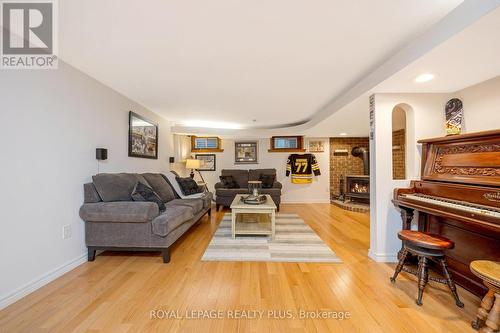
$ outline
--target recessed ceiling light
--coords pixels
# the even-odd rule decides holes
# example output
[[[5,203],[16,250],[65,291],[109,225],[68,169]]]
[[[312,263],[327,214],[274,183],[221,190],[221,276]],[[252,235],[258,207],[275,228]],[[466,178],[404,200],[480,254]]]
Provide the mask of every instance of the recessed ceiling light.
[[[424,73],[415,78],[415,82],[420,83],[422,83],[430,81],[434,79],[435,75],[431,73]]]
[[[347,133],[343,132],[343,133],[338,134],[341,136],[347,136]]]

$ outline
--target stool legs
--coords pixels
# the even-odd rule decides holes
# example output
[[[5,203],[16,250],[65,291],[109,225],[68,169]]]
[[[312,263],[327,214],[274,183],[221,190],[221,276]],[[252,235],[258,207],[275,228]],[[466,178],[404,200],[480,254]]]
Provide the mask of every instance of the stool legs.
[[[482,327],[490,311],[493,306],[495,299],[495,294],[494,290],[490,289],[489,289],[487,293],[484,297],[481,302],[480,308],[478,310],[476,319],[472,322],[472,327],[477,330]]]
[[[456,305],[461,308],[463,308],[464,304],[460,301],[455,284],[449,272],[447,267],[447,263],[445,258],[441,258],[440,261],[443,271],[443,273],[447,281],[447,284],[456,301]]]
[[[495,294],[495,300],[493,305],[491,309],[485,322],[485,327],[484,327],[479,331],[482,333],[493,333],[498,332],[498,331],[500,327],[500,296],[499,294]]]
[[[393,277],[389,278],[392,283],[395,283],[396,278],[403,268],[406,257],[408,253],[407,249],[405,247],[402,251],[401,255],[395,270]]]
[[[417,255],[419,260],[418,264],[418,268],[416,272],[415,271],[407,270],[408,272],[417,276],[418,280],[418,295],[415,303],[420,306],[423,304],[422,301],[424,289],[429,280],[428,268],[429,264],[429,260],[439,262],[442,267],[443,275],[445,279],[430,278],[436,281],[447,284],[455,300],[457,306],[462,308],[465,305],[460,301],[455,284],[448,270],[447,263],[443,253],[427,253],[421,249],[416,250],[405,245],[403,249],[394,273],[390,280],[394,284],[398,275],[403,270],[406,258],[411,253]],[[479,313],[477,322],[486,320],[487,312],[486,312],[480,316]],[[472,327],[476,327],[474,322]],[[489,308],[491,308],[490,304]]]
[[[426,283],[427,285],[428,279],[428,260],[425,256],[420,256],[419,258],[418,271],[418,297],[416,301],[416,304],[420,306],[423,304],[422,301],[423,293]]]

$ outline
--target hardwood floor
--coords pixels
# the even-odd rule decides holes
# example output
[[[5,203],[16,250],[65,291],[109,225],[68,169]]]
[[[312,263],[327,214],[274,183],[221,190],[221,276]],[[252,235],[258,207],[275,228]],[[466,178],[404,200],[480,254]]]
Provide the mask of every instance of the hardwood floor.
[[[452,297],[445,287],[431,282],[426,288],[422,308],[415,304],[417,285],[414,278],[405,273],[400,274],[395,285],[388,282],[395,265],[376,263],[367,257],[369,242],[369,220],[367,215],[345,211],[328,204],[305,204],[301,205],[282,205],[281,212],[296,212],[307,222],[344,262],[340,264],[227,262],[201,262],[200,259],[223,213],[212,214],[211,220],[206,218],[173,246],[171,264],[163,264],[159,253],[132,254],[104,253],[96,257],[95,262],[84,264],[0,312],[0,332],[217,332],[384,332],[416,332],[475,332],[469,325],[474,316],[480,300],[459,287],[459,294],[466,307],[462,309],[455,306]],[[228,319],[229,312],[222,312],[226,319],[150,319],[152,310],[178,310],[183,317],[186,310],[236,310],[265,310],[262,319]],[[298,310],[345,311],[350,313],[350,318],[342,320],[326,319],[268,319],[268,311],[274,311],[275,317],[286,316],[288,311],[298,314]]]

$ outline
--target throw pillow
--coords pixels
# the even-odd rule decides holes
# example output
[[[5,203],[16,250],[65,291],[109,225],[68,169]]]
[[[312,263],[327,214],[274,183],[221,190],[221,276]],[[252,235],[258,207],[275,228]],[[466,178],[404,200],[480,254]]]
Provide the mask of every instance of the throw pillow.
[[[162,200],[153,190],[153,189],[146,185],[140,182],[137,182],[133,190],[131,195],[134,201],[143,201],[154,202],[158,205],[160,212],[165,211],[166,207]]]
[[[235,181],[232,176],[220,176],[220,179],[222,184],[224,188],[230,189],[239,188],[239,186]]]
[[[199,186],[193,178],[189,177],[181,178],[183,177],[176,177],[176,179],[184,195],[190,195],[203,192],[203,188]]]
[[[262,181],[262,188],[272,188],[275,180],[275,175],[271,174],[261,174],[260,179],[258,180]]]
[[[156,173],[145,173],[141,175],[145,178],[149,185],[162,200],[165,204],[166,203],[176,198],[173,190],[171,186],[167,181],[162,174]]]

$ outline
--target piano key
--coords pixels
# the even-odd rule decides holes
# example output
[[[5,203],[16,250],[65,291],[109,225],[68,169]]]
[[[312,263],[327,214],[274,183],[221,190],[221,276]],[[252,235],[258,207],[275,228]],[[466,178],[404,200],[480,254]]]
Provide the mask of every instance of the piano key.
[[[437,205],[456,209],[471,213],[500,218],[500,210],[498,210],[493,207],[487,207],[479,205],[475,205],[471,203],[458,201],[444,198],[421,194],[403,194],[402,197],[416,201],[425,202],[431,203]]]

